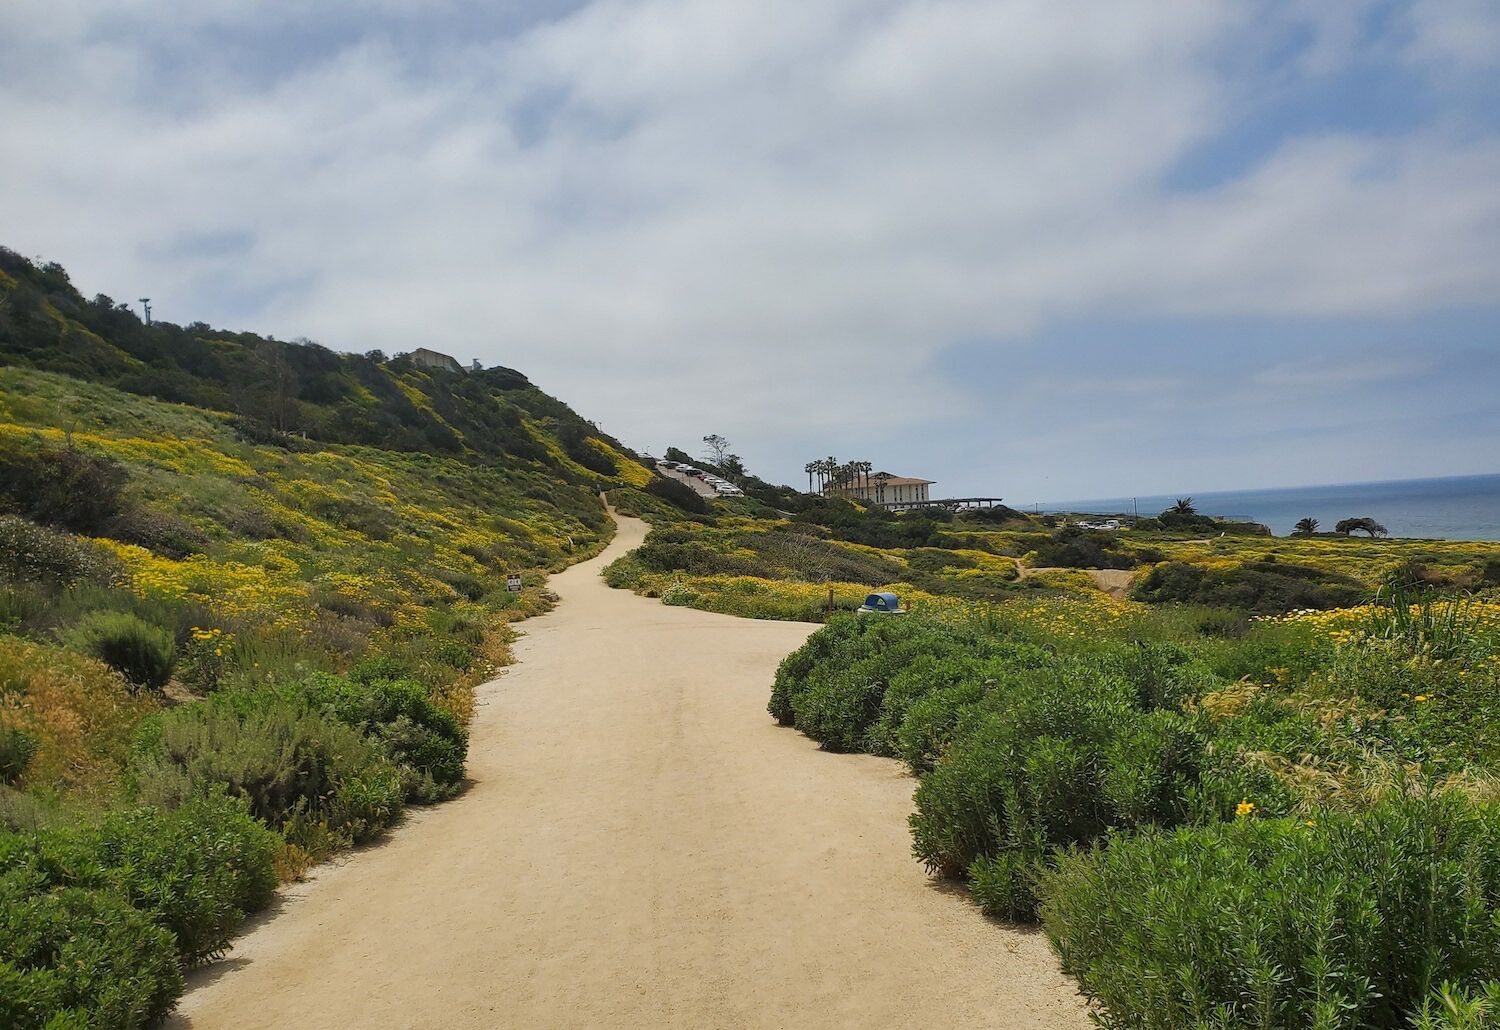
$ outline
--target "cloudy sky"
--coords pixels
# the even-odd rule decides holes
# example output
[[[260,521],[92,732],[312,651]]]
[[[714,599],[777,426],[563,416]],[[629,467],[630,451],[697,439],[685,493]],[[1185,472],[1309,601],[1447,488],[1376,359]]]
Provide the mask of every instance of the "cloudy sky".
[[[0,244],[65,264],[84,293],[153,297],[157,317],[312,338],[341,350],[425,347],[518,368],[635,447],[655,451],[719,431],[762,473],[796,483],[806,459],[832,454],[939,481],[939,494],[998,493],[1013,502],[1500,471],[1500,1],[1464,0],[460,0],[195,0],[5,0],[0,15]]]

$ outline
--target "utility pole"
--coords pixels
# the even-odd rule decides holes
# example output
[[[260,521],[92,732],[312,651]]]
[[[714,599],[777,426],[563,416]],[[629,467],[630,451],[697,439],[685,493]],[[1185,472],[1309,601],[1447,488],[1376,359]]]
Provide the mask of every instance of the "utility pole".
[[[145,324],[149,326],[151,323],[151,317],[150,298],[144,297],[138,300],[143,305],[144,313],[144,318]]]

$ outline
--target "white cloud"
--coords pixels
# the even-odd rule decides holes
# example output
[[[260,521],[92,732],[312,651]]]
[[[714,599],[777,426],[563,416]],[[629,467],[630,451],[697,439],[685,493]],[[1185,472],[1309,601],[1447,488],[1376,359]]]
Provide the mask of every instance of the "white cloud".
[[[1195,194],[1172,193],[1161,183],[1190,148],[1233,131],[1228,95],[1245,91],[1220,58],[1283,28],[1239,4],[1016,0],[764,0],[758,4],[601,0],[541,21],[516,14],[504,32],[464,32],[478,8],[453,2],[429,9],[421,26],[391,0],[338,5],[133,4],[128,20],[96,3],[24,1],[0,15],[0,33],[29,58],[0,73],[0,221],[8,244],[66,262],[84,288],[153,296],[163,318],[224,320],[356,350],[427,345],[520,368],[626,439],[652,448],[717,430],[740,442],[752,461],[818,449],[880,402],[896,430],[981,411],[933,362],[953,341],[983,339],[1014,349],[1056,317],[1269,315],[1301,318],[1403,313],[1492,301],[1500,292],[1500,141],[1431,127],[1416,135],[1338,134],[1287,141],[1245,175]],[[216,74],[209,34],[335,41],[255,76]],[[1305,3],[1291,14],[1313,34],[1301,60],[1316,74],[1346,65],[1361,42],[1357,20]],[[1414,48],[1427,55],[1469,46],[1462,25],[1495,26],[1474,11],[1458,28],[1430,2],[1415,12]],[[192,240],[243,232],[254,242],[242,251],[194,256]]]

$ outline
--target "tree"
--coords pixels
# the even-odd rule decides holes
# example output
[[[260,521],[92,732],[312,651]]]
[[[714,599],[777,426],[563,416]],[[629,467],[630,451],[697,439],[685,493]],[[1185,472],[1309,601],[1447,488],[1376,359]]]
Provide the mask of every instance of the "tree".
[[[1197,515],[1197,510],[1192,497],[1178,498],[1169,510],[1175,514],[1184,515]]]
[[[809,487],[808,494],[814,493],[814,475],[817,470],[818,463],[814,461],[807,463],[804,467],[804,471],[809,475]]]
[[[1318,530],[1319,524],[1319,520],[1309,517],[1305,517],[1296,523],[1294,529],[1295,533],[1302,535],[1312,535]]]
[[[737,454],[726,454],[717,464],[726,476],[734,480],[743,479],[746,473],[746,469],[742,459]]]
[[[703,437],[702,440],[708,450],[705,459],[716,465],[722,466],[729,453],[730,443],[726,438],[718,434],[710,434]]]
[[[1346,536],[1355,531],[1365,531],[1371,538],[1387,536],[1387,529],[1370,517],[1366,517],[1348,518],[1340,520],[1335,527],[1335,532]]]

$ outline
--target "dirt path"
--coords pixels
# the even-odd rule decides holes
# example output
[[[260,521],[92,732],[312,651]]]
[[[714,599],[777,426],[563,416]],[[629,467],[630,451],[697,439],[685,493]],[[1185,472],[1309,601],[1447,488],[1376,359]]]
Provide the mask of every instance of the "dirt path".
[[[805,737],[775,726],[763,710],[775,666],[814,628],[804,624],[754,622],[677,608],[604,587],[597,571],[644,536],[644,524],[626,519],[607,553],[553,578],[563,603],[551,614],[525,623],[518,665],[482,690],[470,753],[471,789],[455,801],[416,813],[386,840],[286,891],[278,911],[260,919],[226,959],[194,975],[173,1026],[198,1028],[317,1027],[1087,1027],[1081,1005],[1041,937],[989,923],[963,898],[932,884],[912,857],[906,825],[914,782],[890,759],[822,754]]]
[[[1095,569],[1079,570],[1063,567],[1028,567],[1017,560],[1018,578],[1023,580],[1042,573],[1056,571],[1062,572],[1085,571],[1100,591],[1118,600],[1128,599],[1133,581],[1137,574],[1136,570]]]

